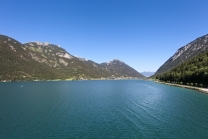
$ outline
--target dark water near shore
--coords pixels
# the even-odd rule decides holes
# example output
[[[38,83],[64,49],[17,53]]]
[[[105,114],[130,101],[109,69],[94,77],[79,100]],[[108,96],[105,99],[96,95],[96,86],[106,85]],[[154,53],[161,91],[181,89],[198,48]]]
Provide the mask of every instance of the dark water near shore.
[[[0,83],[0,139],[13,139],[17,138],[21,139],[54,138],[88,138],[90,139],[95,138],[110,139],[108,138],[123,139],[143,138],[158,139],[182,139],[186,138],[191,139],[204,139],[208,138],[208,95],[202,94],[192,90],[159,84],[150,81],[134,80],[126,80],[122,81],[75,81],[43,82]]]

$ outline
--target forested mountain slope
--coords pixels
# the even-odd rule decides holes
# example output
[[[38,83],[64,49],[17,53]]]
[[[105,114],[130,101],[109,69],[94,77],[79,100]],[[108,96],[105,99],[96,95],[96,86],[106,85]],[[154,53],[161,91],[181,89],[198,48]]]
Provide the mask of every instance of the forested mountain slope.
[[[200,37],[188,44],[183,47],[179,48],[174,55],[167,60],[156,72],[155,75],[160,75],[158,74],[164,73],[185,62],[206,51],[208,50],[208,34],[201,37]]]

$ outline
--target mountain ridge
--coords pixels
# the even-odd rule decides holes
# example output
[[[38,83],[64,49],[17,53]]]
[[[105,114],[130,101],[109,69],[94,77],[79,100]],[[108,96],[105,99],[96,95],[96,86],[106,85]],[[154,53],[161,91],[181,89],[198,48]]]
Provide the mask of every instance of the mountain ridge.
[[[44,43],[40,42],[30,42],[23,44],[16,40],[10,37],[4,35],[0,35],[0,49],[1,57],[0,55],[1,60],[0,69],[0,81],[7,80],[41,80],[64,79],[81,79],[104,78],[141,78],[145,77],[131,67],[124,63],[119,60],[113,60],[109,65],[105,64],[110,62],[106,62],[99,64],[91,60],[86,60],[85,58],[81,58],[74,56],[69,53],[63,48],[57,45],[52,44],[45,42]],[[7,70],[9,71],[6,75],[5,72]]]

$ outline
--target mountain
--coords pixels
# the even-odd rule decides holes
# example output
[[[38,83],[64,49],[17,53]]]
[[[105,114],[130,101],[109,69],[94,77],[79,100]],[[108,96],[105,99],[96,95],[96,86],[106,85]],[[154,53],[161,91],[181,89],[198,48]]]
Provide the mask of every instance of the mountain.
[[[101,63],[101,65],[107,68],[107,70],[111,72],[112,76],[119,77],[123,77],[121,76],[126,77],[135,77],[139,78],[144,77],[143,75],[139,73],[134,69],[123,62],[117,59],[112,60],[114,61],[110,61],[106,63]]]
[[[16,40],[8,36],[0,35],[0,81],[4,81],[4,80],[8,81],[31,80],[41,80],[64,79],[81,79],[104,78],[119,78],[123,77],[130,78],[141,78],[145,77],[138,72],[123,62],[117,62],[120,60],[114,60],[108,64],[106,63],[99,64],[92,61],[81,58],[74,56],[69,53],[64,49],[57,45],[51,44],[47,42],[43,43],[39,42],[30,42],[23,44]]]
[[[171,82],[183,84],[190,85],[207,87],[208,85],[208,49],[207,51],[183,63],[169,71],[163,74],[157,75],[156,78],[157,79],[168,82]]]
[[[149,77],[155,74],[155,72],[143,71],[145,72],[142,72],[140,73],[146,77]]]
[[[160,75],[158,74],[164,73],[183,63],[184,62],[185,62],[204,52],[208,50],[208,34],[201,37],[200,37],[186,45],[178,49],[175,54],[171,57],[156,71],[155,75]]]

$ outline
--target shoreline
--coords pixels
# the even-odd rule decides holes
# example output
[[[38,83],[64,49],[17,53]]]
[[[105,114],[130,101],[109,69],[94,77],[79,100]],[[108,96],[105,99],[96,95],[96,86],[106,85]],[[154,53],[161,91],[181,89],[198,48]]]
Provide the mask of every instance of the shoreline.
[[[97,79],[83,80],[69,80],[71,79],[63,80],[59,79],[53,80],[39,80],[23,81],[0,81],[0,83],[17,82],[34,82],[49,81],[49,82],[52,81],[50,82],[57,81],[91,81],[89,80],[93,81],[94,80],[94,81],[109,80],[143,80],[145,79],[134,78],[130,79],[128,78],[125,78],[121,79]],[[204,94],[207,94],[208,96],[208,88],[204,88],[191,86],[176,84],[163,82],[152,80],[153,81],[157,83],[168,85],[173,86],[184,88],[194,90]]]
[[[113,79],[107,78],[105,79],[77,79],[79,80],[70,79],[60,80],[62,79],[48,80],[30,80],[26,81],[28,80],[22,81],[0,81],[0,83],[16,82],[38,82],[47,81],[51,82],[56,81],[95,81],[110,80],[144,80],[140,78],[117,78]]]
[[[174,86],[184,88],[194,90],[204,94],[207,94],[208,96],[208,88],[203,88],[191,86],[177,84],[162,82],[156,81],[154,82],[167,85]]]

